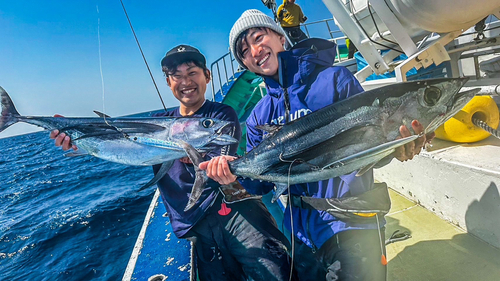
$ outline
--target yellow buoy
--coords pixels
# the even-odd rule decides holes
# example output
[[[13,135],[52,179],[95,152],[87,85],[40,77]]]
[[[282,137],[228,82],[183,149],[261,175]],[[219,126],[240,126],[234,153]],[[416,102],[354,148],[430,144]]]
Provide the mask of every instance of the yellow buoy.
[[[484,130],[476,126],[472,122],[472,118],[473,116],[487,123],[491,127],[495,129],[498,127],[499,121],[499,108],[491,96],[476,96],[459,112],[452,118],[446,122],[435,131],[436,137],[440,139],[461,143],[467,143],[480,141],[490,136],[490,134]]]

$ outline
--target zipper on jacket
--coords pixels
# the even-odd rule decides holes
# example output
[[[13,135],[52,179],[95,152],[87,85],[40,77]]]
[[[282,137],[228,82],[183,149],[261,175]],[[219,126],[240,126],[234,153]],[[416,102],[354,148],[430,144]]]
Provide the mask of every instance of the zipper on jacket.
[[[311,233],[309,227],[310,223],[310,219],[312,210],[307,210],[308,214],[307,213],[306,229],[306,233],[309,240],[311,244],[312,248],[313,249],[311,249],[313,253],[316,253],[318,249],[316,245],[314,244]],[[307,197],[311,197],[307,189],[300,185],[304,192]]]
[[[318,250],[316,246],[313,241],[310,231],[309,227],[309,223],[312,210],[308,210],[307,220],[306,225],[306,229],[307,235],[309,239],[312,246],[312,251],[314,254]]]

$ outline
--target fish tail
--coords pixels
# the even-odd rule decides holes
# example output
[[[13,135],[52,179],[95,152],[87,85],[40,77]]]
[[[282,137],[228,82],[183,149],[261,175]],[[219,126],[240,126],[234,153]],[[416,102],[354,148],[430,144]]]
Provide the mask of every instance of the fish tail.
[[[20,115],[17,111],[11,99],[5,90],[1,87],[0,88],[1,109],[0,126],[0,132],[1,132],[6,129],[6,128],[19,121],[18,118]]]
[[[199,164],[204,161],[204,160],[200,153],[192,146],[184,141],[183,145],[184,149],[194,166],[195,172],[195,181],[193,185],[189,200],[184,210],[187,211],[194,207],[198,201],[208,180],[208,178],[205,171],[199,168]]]

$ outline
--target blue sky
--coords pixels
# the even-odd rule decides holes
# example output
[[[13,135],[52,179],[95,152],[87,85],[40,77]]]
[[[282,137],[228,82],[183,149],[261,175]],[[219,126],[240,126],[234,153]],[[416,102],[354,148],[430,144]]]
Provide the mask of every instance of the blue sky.
[[[0,1],[0,84],[10,95],[21,115],[50,116],[57,113],[67,116],[93,116],[92,110],[103,110],[103,99],[99,61],[98,20],[100,37],[102,66],[104,85],[104,109],[108,115],[117,116],[158,109],[162,106],[129,26],[119,0],[93,1]],[[124,0],[124,4],[157,84],[167,107],[178,106],[166,84],[159,65],[160,60],[169,49],[180,44],[190,44],[199,48],[206,55],[208,65],[227,52],[229,31],[237,18],[247,9],[256,8],[270,15],[270,11],[258,0],[236,1],[223,0],[213,1],[187,0],[139,1]],[[321,0],[297,0],[310,22],[332,17]],[[0,133],[0,138],[36,130],[34,126],[17,124]],[[318,27],[310,32],[317,37],[326,36],[326,27]],[[209,91],[207,98],[212,97]]]

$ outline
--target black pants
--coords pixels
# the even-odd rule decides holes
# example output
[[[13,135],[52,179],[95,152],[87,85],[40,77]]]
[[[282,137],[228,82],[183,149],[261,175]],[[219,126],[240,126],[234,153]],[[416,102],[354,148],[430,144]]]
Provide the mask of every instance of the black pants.
[[[331,238],[314,254],[311,248],[299,241],[296,242],[294,267],[298,275],[300,281],[318,281],[325,280],[329,281],[340,280],[340,281],[353,280],[386,281],[387,267],[381,263],[381,241],[385,256],[385,240],[384,229],[380,229],[381,240],[377,230],[348,230],[335,235]]]
[[[306,34],[301,30],[300,26],[295,26],[297,27],[283,27],[283,28],[291,42],[292,42],[292,45],[294,45],[299,42],[303,40],[308,38]],[[287,44],[288,46],[288,41]]]
[[[290,268],[287,250],[288,242],[284,236],[277,227],[276,223],[259,198],[226,205],[232,210],[228,215],[222,216],[218,214],[221,204],[219,198],[209,210],[205,217],[200,221],[196,225],[187,235],[195,239],[195,246],[197,257],[198,276],[201,281],[210,280],[261,280],[265,281],[280,280],[288,280]]]

